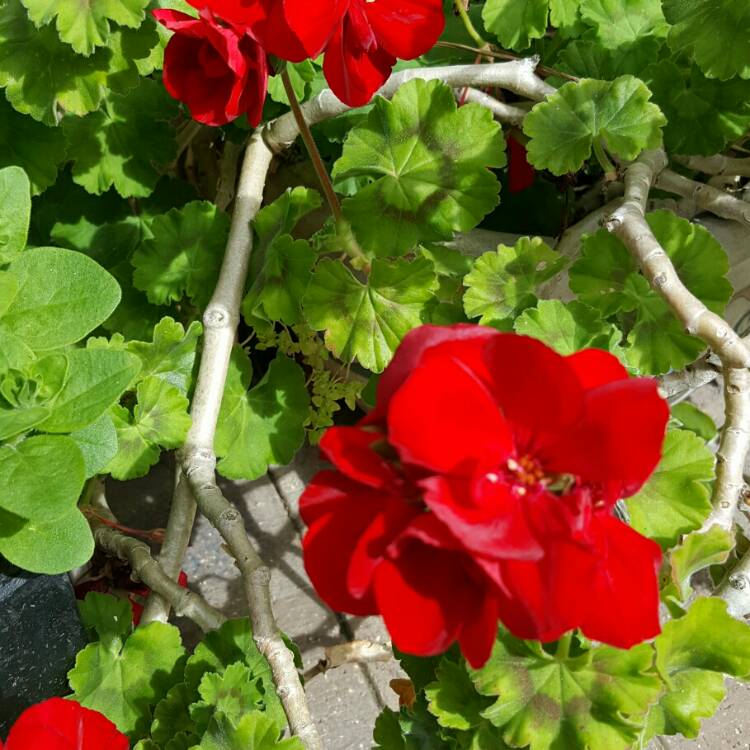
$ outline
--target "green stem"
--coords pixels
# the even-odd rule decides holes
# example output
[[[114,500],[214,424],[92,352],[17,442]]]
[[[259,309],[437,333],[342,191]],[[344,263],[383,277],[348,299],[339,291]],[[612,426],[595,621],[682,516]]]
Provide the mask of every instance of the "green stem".
[[[465,27],[467,32],[472,39],[479,47],[483,49],[489,46],[478,31],[471,20],[463,0],[454,0],[455,7]]]
[[[613,181],[617,179],[617,170],[607,154],[604,148],[600,138],[596,138],[593,143],[593,149],[595,157],[605,173],[605,179],[609,182]]]
[[[343,215],[340,203],[311,132],[300,106],[286,68],[281,71],[281,78],[297,125],[304,143],[309,154],[314,168],[332,213],[337,223],[343,221]]]
[[[574,634],[573,629],[565,634],[559,639],[555,656],[558,660],[563,661],[568,659],[570,655],[570,651]]]

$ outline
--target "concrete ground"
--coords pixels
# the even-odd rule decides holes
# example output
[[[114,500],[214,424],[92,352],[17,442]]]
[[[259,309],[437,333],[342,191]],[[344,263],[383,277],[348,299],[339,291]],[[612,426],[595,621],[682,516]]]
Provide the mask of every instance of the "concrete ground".
[[[297,500],[305,484],[320,465],[315,450],[304,450],[292,467],[274,470],[255,482],[223,482],[222,489],[241,511],[251,535],[266,562],[273,569],[272,590],[275,611],[280,627],[294,639],[301,651],[306,671],[315,666],[323,656],[323,647],[355,638],[387,642],[389,638],[378,618],[357,618],[335,614],[317,599],[306,576],[302,562],[300,542],[301,525],[297,513]],[[328,750],[361,750],[372,747],[372,727],[383,706],[397,707],[397,697],[389,687],[389,680],[402,675],[396,661],[363,665],[347,665],[313,677],[306,685],[311,708]],[[245,606],[237,569],[222,548],[218,533],[202,518],[198,519],[184,568],[192,586],[229,617],[244,616]],[[725,703],[716,716],[705,722],[703,735],[696,742],[674,737],[652,746],[648,750],[750,750],[750,685],[731,683]],[[146,479],[125,483],[111,483],[108,489],[112,508],[124,524],[156,527],[165,525],[171,491],[172,467],[165,461]],[[181,622],[187,641],[195,641],[200,635],[191,622]]]

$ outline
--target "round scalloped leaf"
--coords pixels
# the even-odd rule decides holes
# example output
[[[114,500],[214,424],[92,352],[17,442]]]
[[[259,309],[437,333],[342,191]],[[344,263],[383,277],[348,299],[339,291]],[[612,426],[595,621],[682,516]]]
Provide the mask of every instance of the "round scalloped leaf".
[[[554,251],[539,237],[521,237],[513,247],[501,245],[494,251],[485,253],[475,260],[471,271],[464,279],[465,292],[463,302],[466,315],[470,318],[480,318],[479,323],[485,325],[508,324],[525,309],[534,305],[537,300],[535,293],[540,284],[556,275],[566,265],[567,260]]]
[[[18,292],[0,320],[0,335],[6,331],[20,338],[34,351],[43,351],[74,343],[82,338],[110,315],[120,301],[120,289],[114,278],[93,260],[79,252],[55,248],[33,248],[22,253],[7,269],[18,280]]]
[[[470,672],[479,693],[497,700],[482,713],[490,722],[501,730],[503,740],[512,747],[530,747],[534,750],[549,750],[560,748],[567,750],[629,750],[635,742],[649,707],[660,692],[661,682],[652,670],[653,652],[649,643],[625,650],[601,646],[573,658],[561,659],[544,651],[538,643],[523,642],[501,632],[488,662],[479,670]]]
[[[316,268],[303,301],[303,309],[308,323],[315,330],[324,330],[326,346],[342,361],[349,362],[356,358],[362,366],[374,372],[380,372],[385,368],[404,335],[410,330],[423,322],[427,303],[433,298],[438,282],[432,263],[423,257],[411,261],[401,260],[392,262],[375,260],[365,284],[360,281],[342,264],[331,260],[323,260]]]
[[[63,128],[69,143],[69,156],[74,162],[72,170],[73,179],[90,193],[101,194],[113,187],[123,197],[146,197],[152,193],[161,175],[159,170],[175,158],[177,149],[174,133],[167,121],[176,115],[178,108],[161,83],[144,78],[138,86],[124,95],[110,94],[104,108],[83,118],[65,118]]]
[[[0,525],[4,535],[0,537],[0,554],[20,568],[36,573],[51,575],[67,572],[83,565],[89,561],[94,551],[94,542],[89,523],[76,506],[67,513],[52,520],[36,520],[24,521],[1,511]]]
[[[614,49],[637,41],[650,35],[665,36],[668,29],[661,7],[660,0],[581,0],[580,9],[582,19],[596,29],[595,37],[605,47]]]
[[[144,19],[148,0],[91,0],[84,4],[74,0],[22,0],[32,21],[39,27],[54,22],[60,39],[71,45],[76,53],[88,56],[99,46],[106,46],[110,37],[110,22],[131,28],[138,28]]]
[[[545,101],[535,105],[524,121],[523,130],[530,139],[527,148],[529,162],[538,169],[546,169],[556,175],[578,171],[590,156],[595,140],[599,140],[610,152],[623,159],[633,160],[645,149],[658,147],[661,142],[661,128],[666,124],[666,119],[657,105],[650,102],[651,92],[641,80],[629,75],[623,75],[613,81],[601,81],[590,79],[567,83]]]
[[[353,177],[370,178],[374,181],[343,202],[344,212],[364,250],[373,255],[383,257],[403,254],[422,241],[450,239],[455,231],[469,231],[498,204],[499,182],[488,168],[506,165],[505,145],[501,129],[488,110],[478,105],[470,104],[458,108],[452,90],[442,82],[414,80],[401,87],[391,101],[377,97],[366,121],[350,131],[344,143],[342,154],[334,166],[333,175],[338,181]]]
[[[689,54],[708,77],[726,80],[738,75],[743,78],[750,78],[750,4],[741,0],[664,0],[663,9],[667,20],[672,26],[669,35],[669,44],[673,51]]]
[[[304,746],[298,737],[293,737],[286,739],[279,739],[279,728],[274,722],[266,717],[263,713],[257,712],[248,713],[236,724],[232,723],[223,713],[219,712],[212,718],[206,731],[199,744],[193,746],[190,750],[304,750]]]
[[[661,459],[651,477],[638,493],[627,501],[632,526],[641,533],[667,548],[675,545],[681,536],[700,527],[711,511],[711,505],[707,483],[714,478],[714,456],[703,441],[690,431],[674,430],[667,433]]]
[[[482,9],[482,18],[486,29],[499,39],[503,47],[520,51],[529,47],[531,40],[542,38],[547,30],[547,20],[549,8],[549,0],[487,0]]]

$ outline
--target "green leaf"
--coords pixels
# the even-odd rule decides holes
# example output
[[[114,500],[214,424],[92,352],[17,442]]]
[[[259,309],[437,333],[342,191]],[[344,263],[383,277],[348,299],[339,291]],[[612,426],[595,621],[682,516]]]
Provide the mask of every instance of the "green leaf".
[[[308,92],[308,88],[315,76],[316,70],[315,66],[311,60],[303,60],[302,62],[296,63],[286,63],[285,68],[293,87],[296,96],[299,101],[304,101]],[[268,82],[268,94],[272,100],[284,104],[289,105],[289,101],[280,75],[274,75],[269,77]]]
[[[135,287],[145,292],[150,302],[154,304],[167,304],[171,301],[180,301],[186,292],[195,305],[202,309],[206,307],[217,280],[229,229],[229,217],[210,202],[194,201],[179,209],[173,209],[161,216],[157,216],[148,226],[153,237],[145,240],[131,258],[135,269],[133,280]]]
[[[200,322],[193,320],[186,331],[182,324],[167,316],[161,319],[153,329],[152,342],[128,341],[125,346],[128,351],[140,357],[142,366],[138,377],[139,381],[153,375],[174,386],[183,393],[187,394],[192,385],[197,348],[203,330]]]
[[[653,92],[655,100],[666,115],[668,122],[664,131],[665,146],[671,153],[706,155],[712,155],[723,150],[727,144],[741,138],[750,127],[750,81],[738,79],[720,81],[706,78],[694,65],[686,71],[669,60],[661,60],[642,71],[641,76]]]
[[[302,743],[296,736],[288,739],[278,740],[278,728],[275,723],[259,712],[253,712],[245,715],[235,726],[223,713],[217,713],[212,719],[205,734],[198,745],[194,745],[190,750],[304,750]]]
[[[706,347],[701,340],[684,332],[682,325],[659,295],[649,287],[648,283],[638,271],[635,262],[619,239],[602,230],[583,240],[581,257],[570,268],[570,287],[582,301],[599,309],[606,318],[614,314],[635,313],[621,319],[631,326],[627,339],[630,345],[625,353],[628,364],[643,374],[658,374],[682,367],[695,360]],[[720,245],[705,228],[681,218],[668,211],[658,211],[647,215],[647,220],[656,238],[672,261],[682,282],[714,312],[721,314],[732,294],[732,288],[725,276],[729,267],[726,254]]]
[[[458,664],[448,659],[443,659],[437,670],[437,680],[426,687],[425,692],[429,710],[443,727],[466,730],[476,727],[482,722],[482,713],[492,702],[478,694],[463,664]]]
[[[534,305],[537,300],[535,293],[540,284],[556,275],[566,264],[567,260],[554,251],[540,238],[523,237],[512,247],[500,245],[496,251],[485,253],[475,260],[472,270],[464,279],[464,285],[467,289],[464,298],[464,310],[469,318],[480,317],[479,323],[485,325],[509,323],[525,309]]]
[[[132,609],[127,599],[97,592],[89,592],[84,599],[77,602],[79,615],[84,626],[89,631],[93,631],[96,640],[108,641],[114,638],[125,639],[132,631]]]
[[[260,680],[242,661],[230,665],[221,673],[211,672],[204,674],[198,689],[201,699],[190,707],[190,715],[195,723],[197,733],[202,734],[206,731],[212,715],[219,713],[225,716],[235,726],[247,712],[262,710],[264,696]],[[283,727],[278,727],[277,737]]]
[[[559,353],[566,356],[585,348],[597,348],[619,353],[618,343],[622,337],[621,333],[614,325],[607,323],[595,309],[576,301],[564,303],[559,300],[540,300],[535,307],[524,311],[515,321],[514,328],[517,333],[534,337],[542,341]]]
[[[114,405],[110,412],[117,432],[118,452],[106,467],[106,471],[112,474],[113,478],[123,480],[144,476],[159,457],[161,448],[178,448],[183,444],[191,423],[188,408],[189,403],[187,397],[171,384],[153,375],[140,382],[136,390],[137,401],[132,414],[125,407]]]
[[[528,158],[531,164],[538,169],[546,169],[557,175],[578,171],[590,156],[595,142],[599,142],[615,155],[626,160],[635,159],[643,149],[659,147],[661,140],[661,128],[667,121],[657,106],[649,101],[651,93],[643,82],[631,75],[623,75],[613,81],[601,81],[590,79],[567,83],[545,101],[535,105],[524,121],[523,130],[530,140],[527,146]]]
[[[64,436],[33,436],[13,445],[0,446],[0,508],[23,518],[38,521],[52,521],[70,513],[75,507],[83,487],[85,477],[83,456],[73,440]]]
[[[110,22],[132,28],[138,28],[145,17],[145,9],[148,4],[147,0],[94,0],[84,5],[72,0],[21,0],[29,13],[31,20],[40,27],[54,21],[60,38],[72,46],[74,51],[82,55],[90,55],[97,46],[104,46],[108,43],[110,35]]]
[[[670,576],[676,595],[681,602],[686,602],[691,593],[690,579],[693,574],[707,567],[725,562],[734,546],[734,541],[731,534],[718,526],[713,526],[705,532],[694,532],[685,537],[680,546],[672,550],[670,556]]]
[[[67,572],[83,565],[89,561],[94,551],[94,542],[88,521],[77,508],[73,507],[68,513],[53,520],[23,520],[0,511],[0,526],[3,530],[0,534],[0,554],[12,563],[25,570],[41,574],[54,575]]]
[[[15,166],[0,169],[0,266],[9,263],[17,257],[25,247],[28,233],[31,211],[31,185],[28,177],[22,168]],[[4,301],[8,299],[7,293],[0,283],[0,317],[4,310]]]
[[[177,627],[159,622],[154,622],[136,629],[126,640],[115,636],[105,641],[90,644],[77,655],[75,666],[67,675],[73,693],[72,698],[85,707],[98,711],[115,723],[119,730],[136,739],[144,734],[150,725],[152,709],[174,683],[185,653]]]
[[[120,297],[119,287],[113,277],[91,259],[78,252],[54,248],[36,248],[22,253],[7,269],[18,280],[18,291],[10,306],[0,320],[0,335],[10,331],[36,351],[43,351],[76,342],[105,320],[116,306]]]
[[[581,0],[580,11],[583,19],[595,28],[597,40],[606,47],[614,49],[626,44],[630,44],[650,35],[666,36],[668,28],[661,7],[660,0]]]
[[[177,107],[160,82],[143,78],[138,87],[123,95],[110,94],[103,109],[82,118],[66,118],[62,124],[69,144],[68,155],[74,162],[72,170],[73,179],[90,193],[101,194],[113,187],[123,197],[146,197],[152,193],[165,165],[175,158],[177,149],[174,133],[168,121],[177,114]]]
[[[325,330],[325,345],[342,361],[349,362],[356,358],[362,366],[374,372],[381,372],[389,362],[396,348],[406,333],[423,322],[426,307],[438,285],[433,265],[423,257],[411,261],[401,260],[391,262],[375,259],[366,283],[362,283],[341,263],[331,260],[323,260],[316,268],[303,301],[303,307],[307,321],[314,330]]]
[[[106,412],[109,407],[118,402],[121,395],[140,370],[141,363],[136,356],[125,352],[85,349],[76,349],[67,353],[69,368],[68,378],[62,390],[56,397],[50,416],[36,428],[46,432],[62,433],[79,430],[93,423]]]
[[[265,712],[276,725],[277,737],[281,727],[286,727],[286,719],[282,705],[277,695],[270,666],[255,644],[248,620],[244,619],[226,621],[218,630],[208,633],[185,664],[185,680],[191,691],[197,690],[206,674],[215,673],[222,674],[231,665],[240,662],[246,665],[252,676],[260,678]]]
[[[242,314],[251,326],[254,318],[279,320],[289,325],[299,324],[301,317],[300,302],[306,289],[315,255],[306,240],[294,240],[289,234],[301,218],[321,205],[321,197],[316,191],[301,187],[287,191],[271,204],[260,210],[253,224],[258,239],[251,256],[249,276],[250,287],[242,304]]]
[[[558,69],[581,78],[592,78],[602,80],[612,80],[622,75],[629,74],[640,77],[648,84],[654,95],[654,99],[663,110],[661,100],[648,79],[644,77],[643,72],[658,56],[661,41],[651,37],[641,37],[632,43],[622,45],[615,49],[609,49],[596,42],[586,39],[575,39],[562,50],[555,64]]]
[[[548,654],[538,644],[521,642],[501,632],[488,663],[481,669],[471,673],[478,691],[497,700],[482,713],[495,726],[501,729],[503,740],[512,747],[529,747],[533,750],[548,750],[559,748],[567,750],[625,750],[632,747],[649,707],[660,691],[660,680],[652,671],[653,652],[650,644],[643,644],[626,651],[608,647],[598,647],[580,656],[562,660]]]
[[[87,478],[102,472],[118,451],[117,434],[112,418],[109,414],[105,413],[93,423],[79,430],[70,433],[70,437],[75,441],[84,458],[85,473]]]
[[[671,413],[673,418],[677,420],[682,428],[692,431],[701,438],[706,441],[710,441],[716,436],[718,431],[716,425],[711,417],[699,409],[691,403],[684,401],[671,407]]]
[[[197,698],[195,691],[190,689],[186,683],[182,682],[173,686],[166,695],[156,706],[154,710],[154,720],[151,726],[151,736],[155,741],[165,744],[182,732],[190,735],[196,735],[195,725],[189,714],[189,707]],[[195,743],[191,740],[190,746]]]
[[[29,19],[19,0],[8,0],[0,9],[0,87],[4,87],[7,99],[16,110],[48,125],[57,125],[65,113],[82,116],[97,109],[109,88],[121,92],[137,85],[140,73],[152,72],[139,65],[147,60],[158,40],[155,24],[149,20],[138,30],[119,29],[111,34],[107,47],[99,49],[89,57],[80,56],[68,45],[60,41],[54,28],[48,26],[38,29]]]
[[[690,432],[679,430],[668,431],[665,441],[661,460],[649,480],[637,494],[627,500],[632,525],[636,530],[665,547],[675,546],[681,535],[699,528],[711,511],[708,487],[706,483],[714,478],[714,457],[703,441]]]
[[[727,615],[725,603],[715,598],[699,598],[684,617],[666,623],[661,634],[655,641],[657,669],[668,681],[668,689],[650,713],[646,740],[655,734],[681,734],[689,738],[696,737],[700,729],[700,719],[712,715],[725,696],[724,675],[745,679],[750,673],[750,626]]]
[[[487,109],[471,103],[458,109],[452,90],[442,82],[414,80],[401,87],[391,101],[377,97],[365,122],[348,133],[340,159],[334,164],[333,175],[337,181],[354,177],[370,178],[374,181],[343,202],[344,213],[363,249],[373,255],[383,257],[403,254],[421,241],[450,239],[455,231],[469,231],[498,204],[499,183],[488,168],[505,166],[506,162],[502,132]]]
[[[251,366],[246,354],[240,348],[234,347],[217,426],[215,450],[219,460],[217,468],[221,475],[231,479],[254,479],[264,474],[270,464],[288,464],[304,440],[304,424],[309,414],[309,397],[302,368],[279,352],[262,379],[248,391],[251,379]]]
[[[487,0],[483,7],[482,16],[486,29],[493,34],[498,37],[503,47],[520,51],[529,47],[531,40],[542,38],[547,30],[547,19],[549,7],[549,0]]]
[[[669,35],[669,44],[673,51],[689,54],[708,77],[726,80],[737,75],[745,79],[750,78],[750,5],[734,0],[663,0],[663,8],[666,19],[672,26]]]
[[[24,169],[30,181],[32,195],[37,195],[42,192],[56,181],[59,165],[65,160],[66,150],[66,141],[61,129],[48,127],[16,112],[2,95],[0,98],[0,167],[16,166]],[[0,252],[0,263],[9,262],[14,254],[4,250]],[[23,200],[21,195],[17,193],[15,200]],[[26,213],[17,216],[14,210],[13,216],[19,219]]]

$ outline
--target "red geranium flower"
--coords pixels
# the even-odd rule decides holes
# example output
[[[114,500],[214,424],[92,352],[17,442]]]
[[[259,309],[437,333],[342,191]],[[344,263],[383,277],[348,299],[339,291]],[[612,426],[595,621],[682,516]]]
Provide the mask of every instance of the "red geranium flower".
[[[118,731],[115,725],[100,713],[83,707],[76,702],[59,698],[52,698],[29,708],[23,712],[11,729],[5,745],[6,750],[129,750],[129,741],[127,736]]]
[[[220,22],[208,8],[201,10],[199,19],[174,10],[153,10],[154,17],[167,28],[175,32],[167,44],[164,57],[163,80],[168,91],[173,97],[187,105],[194,119],[205,124],[215,126],[223,125],[245,114],[252,125],[257,126],[260,122],[267,89],[269,69],[266,52],[245,27]]]
[[[592,349],[564,358],[534,339],[475,326],[448,327],[424,326],[408,334],[380,381],[376,409],[358,427],[329,429],[320,446],[339,471],[320,472],[302,496],[300,510],[310,528],[304,540],[305,564],[316,589],[332,608],[357,614],[381,613],[398,648],[422,655],[438,653],[457,640],[471,665],[481,665],[490,653],[498,617],[517,637],[553,640],[575,626],[592,638],[625,648],[659,632],[656,570],[660,557],[659,547],[610,515],[615,501],[636,491],[658,463],[669,411],[651,379],[631,379],[613,355]]]
[[[366,104],[387,79],[397,59],[413,59],[429,51],[441,35],[445,24],[441,0],[348,0],[338,23],[327,45],[323,67],[325,76],[334,94],[345,104],[354,107]]]

